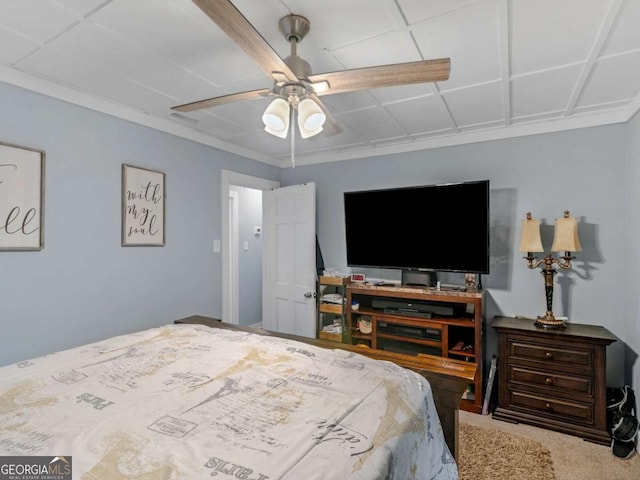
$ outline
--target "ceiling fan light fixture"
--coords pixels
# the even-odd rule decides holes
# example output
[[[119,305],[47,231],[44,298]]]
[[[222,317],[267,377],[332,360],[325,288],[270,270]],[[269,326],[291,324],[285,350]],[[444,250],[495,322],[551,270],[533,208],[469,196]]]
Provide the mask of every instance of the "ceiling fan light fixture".
[[[272,129],[268,126],[265,125],[265,126],[264,130],[268,133],[275,136],[283,139],[287,137],[288,132],[288,128],[286,128],[282,130],[276,130]]]
[[[321,131],[327,136],[339,134],[342,130],[318,96],[337,94],[395,86],[447,81],[452,67],[450,58],[442,58],[373,66],[313,74],[309,62],[297,55],[297,46],[305,37],[311,28],[308,18],[290,13],[279,20],[279,29],[290,46],[290,55],[285,58],[280,57],[265,39],[234,5],[234,0],[193,0],[204,13],[233,41],[256,62],[258,66],[274,83],[271,89],[261,89],[229,94],[176,106],[170,109],[182,112],[188,112],[238,101],[250,100],[274,95],[291,103],[287,111],[281,101],[273,102],[263,115],[266,131],[282,138],[287,138],[287,130],[291,128],[293,141],[296,123],[293,117],[298,110],[298,101],[310,98],[324,112],[311,115],[302,114],[302,119],[298,118],[299,130],[303,139],[315,135]],[[281,114],[274,113],[279,107]]]
[[[265,126],[265,130],[271,134],[285,138],[287,134],[287,130],[289,125],[290,107],[287,101],[281,98],[274,99],[266,109],[262,117],[262,120]]]
[[[326,120],[326,115],[322,109],[313,100],[306,98],[299,103],[298,108],[298,124],[302,137],[305,138],[312,136],[320,132]]]
[[[299,125],[299,129],[301,138],[304,139],[314,136],[322,132],[323,128],[324,127],[320,127],[314,130],[309,130],[305,129]]]

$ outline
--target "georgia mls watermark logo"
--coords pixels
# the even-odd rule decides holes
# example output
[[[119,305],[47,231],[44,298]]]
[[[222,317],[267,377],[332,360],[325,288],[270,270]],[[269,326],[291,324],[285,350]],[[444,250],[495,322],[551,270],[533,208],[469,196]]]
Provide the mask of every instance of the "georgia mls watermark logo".
[[[72,480],[72,456],[0,456],[0,480]]]

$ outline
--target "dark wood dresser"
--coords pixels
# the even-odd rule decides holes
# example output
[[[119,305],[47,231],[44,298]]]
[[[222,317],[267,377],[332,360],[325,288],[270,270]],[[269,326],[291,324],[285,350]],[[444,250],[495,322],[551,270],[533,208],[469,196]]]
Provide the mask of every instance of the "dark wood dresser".
[[[605,327],[570,323],[565,329],[547,329],[535,326],[533,320],[508,317],[495,317],[491,325],[499,334],[498,385],[498,404],[493,414],[493,418],[516,423],[520,422],[577,436],[593,442],[610,445],[610,437],[606,423],[606,347],[617,339]]]

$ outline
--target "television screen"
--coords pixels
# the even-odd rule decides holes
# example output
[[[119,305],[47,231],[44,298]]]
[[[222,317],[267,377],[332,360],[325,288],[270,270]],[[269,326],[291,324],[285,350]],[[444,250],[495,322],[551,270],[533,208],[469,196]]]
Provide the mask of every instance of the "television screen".
[[[415,269],[485,274],[489,274],[489,180],[351,192],[344,192],[344,204],[347,262],[348,266],[379,268]]]

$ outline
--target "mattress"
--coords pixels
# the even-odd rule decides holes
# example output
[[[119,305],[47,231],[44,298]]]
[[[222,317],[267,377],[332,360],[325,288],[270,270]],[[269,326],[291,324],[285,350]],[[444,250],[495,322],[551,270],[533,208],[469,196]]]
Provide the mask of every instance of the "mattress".
[[[0,455],[71,456],[74,479],[98,480],[121,479],[197,479],[210,478],[259,480],[288,479],[397,479],[458,479],[457,467],[444,439],[429,383],[422,376],[387,361],[374,360],[353,352],[321,348],[283,338],[189,324],[167,325],[120,336],[0,368]]]

